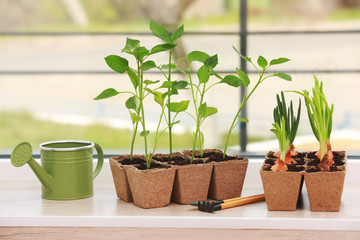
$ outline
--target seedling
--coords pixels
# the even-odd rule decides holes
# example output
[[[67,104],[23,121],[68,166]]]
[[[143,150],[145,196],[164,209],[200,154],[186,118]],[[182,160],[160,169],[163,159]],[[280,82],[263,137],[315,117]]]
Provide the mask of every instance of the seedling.
[[[159,33],[159,26],[155,22],[151,21],[150,27],[154,35],[159,36],[165,39],[171,39],[166,43],[157,45],[149,49],[141,45],[139,40],[127,38],[126,44],[122,51],[134,57],[136,62],[135,68],[131,67],[127,59],[116,55],[110,55],[105,58],[107,65],[113,70],[121,74],[127,73],[128,76],[133,86],[133,91],[124,91],[120,92],[112,88],[108,88],[98,95],[94,100],[98,100],[107,98],[126,93],[132,95],[126,100],[125,105],[129,112],[131,118],[133,130],[132,135],[130,155],[132,160],[135,140],[138,132],[139,123],[142,128],[140,135],[144,140],[146,163],[147,168],[150,168],[151,160],[156,148],[157,143],[159,138],[164,131],[160,132],[160,126],[166,108],[177,113],[172,119],[168,118],[169,130],[176,122],[176,117],[179,112],[184,111],[187,107],[188,102],[174,103],[170,103],[169,97],[179,89],[185,88],[187,83],[181,82],[171,82],[169,76],[168,82],[177,86],[171,86],[165,83],[161,86],[157,88],[150,88],[160,81],[144,80],[144,73],[153,68],[162,69],[162,66],[157,65],[154,61],[146,59],[160,52],[170,51],[177,45],[173,42],[181,36],[183,30],[178,30],[171,35],[167,32]],[[144,101],[150,94],[154,96],[154,100],[160,105],[162,109],[155,135],[154,147],[152,152],[148,152],[148,136],[150,132],[146,127],[144,105]],[[162,93],[156,90],[165,87],[170,90],[166,93]],[[168,98],[168,104],[165,104],[166,98]]]
[[[296,117],[294,114],[292,101],[290,102],[290,106],[291,107],[287,108],[285,99],[283,91],[281,93],[281,100],[277,93],[277,105],[274,109],[273,113],[274,121],[275,123],[272,124],[274,128],[270,130],[275,134],[277,138],[279,143],[279,147],[280,151],[274,154],[277,158],[279,159],[275,161],[275,165],[271,169],[274,171],[287,171],[287,164],[291,164],[295,162],[291,157],[295,155],[294,147],[293,142],[295,138],[299,124],[300,118],[301,107],[301,103],[299,100],[299,105]]]
[[[312,97],[310,97],[309,92],[303,89],[303,92],[295,91],[288,91],[297,93],[303,96],[306,104],[309,121],[313,132],[318,141],[320,146],[320,150],[316,154],[320,161],[318,166],[320,170],[328,171],[334,162],[333,159],[333,155],[330,142],[330,137],[332,129],[332,116],[334,108],[333,103],[330,108],[327,102],[326,97],[323,91],[323,82],[319,82],[316,76],[314,76],[315,81],[315,85],[312,89]]]
[[[163,74],[167,81],[162,84],[161,88],[166,88],[167,92],[163,94],[163,98],[167,98],[165,105],[163,103],[161,104],[157,101],[162,107],[163,111],[165,106],[167,107],[167,115],[168,116],[164,115],[169,133],[169,150],[170,158],[172,158],[173,145],[173,141],[172,130],[173,126],[179,122],[175,120],[178,113],[187,109],[189,101],[182,101],[177,103],[175,102],[171,102],[171,96],[178,94],[178,90],[185,89],[187,85],[187,81],[172,81],[172,70],[179,70],[176,66],[172,61],[172,57],[173,47],[169,51],[169,59],[168,64],[157,67]],[[177,40],[183,35],[184,29],[183,25],[176,30],[171,34],[167,29],[151,20],[150,27],[152,34],[160,39],[170,46],[175,45]],[[171,112],[175,112],[175,116],[173,118]],[[168,69],[168,75],[163,70]],[[157,98],[160,96],[157,92]]]
[[[291,60],[287,58],[279,58],[271,60],[270,63],[262,56],[259,56],[257,60],[258,67],[252,62],[251,58],[241,55],[239,51],[234,47],[233,47],[236,52],[245,60],[254,66],[259,76],[259,78],[255,85],[252,89],[248,95],[247,93],[248,87],[250,84],[250,78],[246,73],[241,70],[237,68],[237,76],[231,75],[226,75],[222,81],[233,87],[239,87],[243,85],[245,89],[245,93],[241,102],[240,106],[237,111],[228,132],[224,148],[223,158],[225,158],[228,146],[231,133],[240,122],[248,122],[248,118],[241,118],[241,110],[257,88],[258,86],[268,78],[273,77],[278,77],[287,81],[291,81],[292,80],[291,76],[285,73],[279,72],[275,72],[272,74],[264,76],[265,74],[271,66],[281,64]]]
[[[187,72],[182,73],[186,74],[189,80],[192,97],[195,113],[195,115],[188,113],[194,120],[196,124],[196,128],[195,128],[193,145],[192,152],[191,163],[193,162],[196,146],[199,150],[202,157],[203,153],[204,136],[201,130],[201,126],[206,118],[212,115],[217,113],[218,110],[214,107],[208,106],[204,98],[206,92],[210,89],[217,84],[221,83],[221,80],[209,86],[207,85],[209,80],[210,80],[210,76],[214,75],[221,79],[221,78],[214,70],[214,69],[218,63],[218,59],[216,55],[211,56],[206,53],[198,51],[194,51],[188,54],[187,58],[190,64],[190,67]],[[192,63],[196,61],[204,64],[198,69],[197,74],[198,81],[195,82],[192,76]]]

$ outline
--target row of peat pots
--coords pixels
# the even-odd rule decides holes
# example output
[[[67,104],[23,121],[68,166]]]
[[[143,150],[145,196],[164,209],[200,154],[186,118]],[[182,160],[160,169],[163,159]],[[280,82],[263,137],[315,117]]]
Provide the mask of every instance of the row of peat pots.
[[[177,152],[173,154],[171,160],[168,154],[157,154],[153,156],[150,169],[146,169],[144,155],[134,155],[131,161],[129,155],[123,155],[109,159],[118,198],[128,202],[133,201],[135,205],[144,208],[153,208],[166,206],[171,202],[182,204],[187,204],[193,201],[202,200],[209,198],[219,200],[240,196],[248,164],[248,159],[236,156],[228,156],[223,160],[223,153],[219,150],[204,150],[202,158],[197,150],[195,153],[195,157],[190,165],[191,155],[192,151]]]
[[[227,156],[224,160],[221,150],[207,149],[202,156],[196,150],[194,161],[190,165],[191,151],[175,152],[170,160],[169,154],[154,154],[150,169],[146,169],[144,155],[134,155],[131,161],[129,155],[123,155],[109,159],[117,196],[124,201],[131,202],[142,208],[153,208],[166,206],[171,202],[182,204],[187,204],[193,201],[209,199],[222,200],[241,196],[244,181],[248,164],[248,159],[237,156]],[[305,178],[306,186],[312,211],[339,211],[346,169],[346,155],[344,151],[334,152],[334,163],[329,172],[324,172],[317,169],[318,160],[314,152],[297,153],[293,158],[297,163],[289,165],[287,172],[272,171],[271,167],[276,159],[273,152],[266,154],[265,161],[260,170],[266,202],[268,210],[284,210],[291,211],[296,210],[303,183]]]
[[[343,188],[346,170],[346,155],[345,151],[334,151],[334,164],[330,167],[330,171],[320,171],[318,165],[320,161],[314,152],[300,152],[291,158],[295,159],[295,163],[287,165],[288,171],[272,171],[271,168],[277,159],[272,151],[266,154],[265,160],[260,170],[261,179],[263,184],[264,192],[268,210],[283,210],[292,211],[296,210],[299,198],[301,194],[304,181],[306,186],[307,192],[309,199],[311,211],[315,211],[338,212],[340,209],[342,192]]]

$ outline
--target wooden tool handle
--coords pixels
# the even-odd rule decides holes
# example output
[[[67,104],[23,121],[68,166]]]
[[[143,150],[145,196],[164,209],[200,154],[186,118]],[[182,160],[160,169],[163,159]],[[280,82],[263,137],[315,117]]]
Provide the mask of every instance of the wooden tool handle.
[[[225,203],[229,202],[236,201],[244,199],[257,197],[264,196],[264,194],[257,194],[259,195],[255,195],[244,197],[240,197],[232,198],[224,200],[222,201]]]
[[[228,202],[221,204],[221,209],[225,209],[239,206],[251,203],[260,201],[264,201],[265,199],[265,198],[264,194],[260,194],[262,195],[259,195],[251,197],[247,197],[242,199],[229,202]]]

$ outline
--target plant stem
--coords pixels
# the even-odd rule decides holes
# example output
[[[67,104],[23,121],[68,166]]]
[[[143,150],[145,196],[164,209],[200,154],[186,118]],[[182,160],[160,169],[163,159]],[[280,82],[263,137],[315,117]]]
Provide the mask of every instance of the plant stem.
[[[168,118],[169,136],[169,141],[170,159],[172,159],[172,134],[171,117],[170,105],[171,101],[171,94],[169,94],[168,97]],[[171,64],[172,54],[172,50],[170,50],[169,53],[169,68],[168,81],[171,81]],[[169,93],[171,90],[169,87],[168,89]]]
[[[194,154],[197,141],[198,139],[199,141],[199,147],[200,155],[202,158],[203,152],[203,148],[201,138],[200,126],[201,124],[201,117],[199,112],[197,110],[196,119],[196,126],[195,137],[193,147],[191,163],[193,162]],[[204,82],[203,90],[204,91],[200,92],[200,100],[199,105],[200,107],[203,103],[203,101],[205,90],[206,84]],[[198,108],[196,107],[195,107],[196,109]]]
[[[144,93],[143,86],[143,73],[140,67],[140,62],[138,61],[137,60],[138,74],[140,80],[139,89],[139,108],[141,112],[141,123],[143,127],[143,131],[146,131],[145,121],[145,117],[143,103],[143,97]],[[146,163],[146,168],[149,169],[150,167],[151,161],[150,163],[149,156],[147,150],[147,137],[145,134],[144,139]]]
[[[156,130],[155,137],[154,145],[152,153],[153,154],[150,156],[152,160],[152,156],[156,153],[155,152],[157,146],[158,140],[158,135],[162,119],[164,114],[165,108],[162,108],[162,112],[161,113],[159,122]]]
[[[195,110],[196,121],[197,123],[198,114],[199,116],[198,111],[197,104],[194,90],[194,86],[192,81],[191,72],[191,64],[189,68],[190,69],[189,72],[189,78],[191,89],[192,96],[193,98],[193,102]],[[191,163],[193,162],[195,150],[196,145],[197,133],[197,128],[196,128],[194,141],[193,146],[191,159]]]
[[[133,133],[131,143],[131,147],[130,160],[134,159],[133,158],[134,143],[135,143],[136,136],[138,125],[138,120],[135,124],[135,128],[133,129]],[[138,113],[137,113],[138,115],[140,114]]]
[[[231,133],[235,126],[237,118],[239,118],[240,113],[242,109],[246,103],[247,101],[251,96],[256,89],[262,81],[263,76],[265,72],[265,68],[262,73],[261,72],[260,77],[258,81],[250,93],[250,94],[246,96],[246,93],[245,94],[244,99],[243,99],[239,108],[232,123],[228,133],[227,136],[226,140],[223,154],[223,158],[225,159],[228,145]],[[246,97],[245,99],[245,95]]]

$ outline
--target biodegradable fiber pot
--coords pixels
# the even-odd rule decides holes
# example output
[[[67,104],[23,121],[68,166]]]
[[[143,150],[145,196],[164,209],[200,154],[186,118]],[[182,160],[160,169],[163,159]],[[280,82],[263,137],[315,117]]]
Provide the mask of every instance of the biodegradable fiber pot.
[[[204,158],[207,158],[214,164],[209,188],[208,197],[216,200],[220,200],[242,196],[241,195],[244,181],[248,164],[248,159],[237,156],[226,156],[225,160],[223,160],[223,151],[216,149],[205,149],[203,155]],[[182,153],[191,156],[192,151],[186,150]],[[197,149],[194,154],[198,158],[200,157],[200,153]]]
[[[176,174],[174,184],[173,192],[171,197],[172,201],[181,204],[187,204],[192,201],[205,200],[207,199],[210,182],[213,165],[212,163],[202,163],[198,164],[192,163],[194,164],[183,165],[179,166],[179,165],[174,166],[176,169]]]
[[[298,199],[301,192],[303,180],[303,172],[291,172],[271,171],[268,164],[264,164],[260,171],[265,197],[266,204],[269,211],[275,210],[276,211],[292,211],[296,210]]]
[[[231,160],[214,162],[213,172],[211,178],[208,196],[213,199],[220,200],[231,198],[240,197],[242,190],[247,168],[248,164],[248,159],[240,157],[235,157]]]
[[[121,155],[117,157],[111,157],[109,160],[112,173],[117,196],[119,198],[127,202],[132,202],[133,200],[127,176],[125,170],[125,168],[130,166],[132,165],[137,166],[145,162],[145,158],[144,155],[133,155],[133,157],[131,160],[130,155]]]
[[[167,206],[170,202],[173,186],[175,175],[175,168],[172,167],[168,168],[158,168],[142,170],[138,170],[135,166],[130,166],[125,168],[126,173],[129,183],[134,203],[136,205],[143,208],[154,208]]]
[[[130,188],[126,174],[125,170],[124,165],[121,164],[122,161],[129,158],[129,156],[127,155],[122,155],[118,157],[113,157],[109,159],[111,169],[114,183],[116,191],[117,197],[127,202],[131,202],[133,200]]]
[[[304,174],[305,182],[309,198],[311,211],[331,211],[336,212],[340,211],[341,199],[344,182],[346,171],[346,155],[344,151],[340,151],[338,152],[334,152],[335,162],[331,168],[331,172],[325,172],[317,171],[313,172],[308,170],[312,168],[309,168]]]

